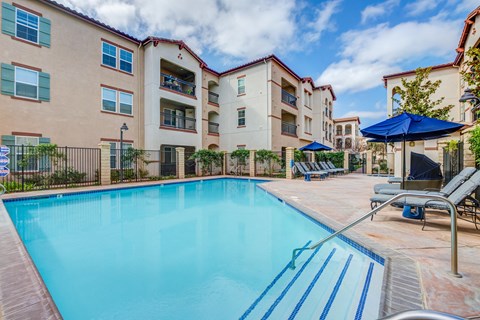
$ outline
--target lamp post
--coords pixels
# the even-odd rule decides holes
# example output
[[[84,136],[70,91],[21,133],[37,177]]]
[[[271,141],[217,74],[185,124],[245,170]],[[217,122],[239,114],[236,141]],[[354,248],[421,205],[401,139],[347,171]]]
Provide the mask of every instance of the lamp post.
[[[123,131],[127,131],[128,129],[128,128],[125,122],[123,124],[120,129],[120,182],[123,182]]]
[[[473,94],[471,89],[470,88],[466,88],[463,95],[460,97],[459,102],[472,102],[474,105],[472,109],[472,112],[475,112],[480,106],[480,98]]]

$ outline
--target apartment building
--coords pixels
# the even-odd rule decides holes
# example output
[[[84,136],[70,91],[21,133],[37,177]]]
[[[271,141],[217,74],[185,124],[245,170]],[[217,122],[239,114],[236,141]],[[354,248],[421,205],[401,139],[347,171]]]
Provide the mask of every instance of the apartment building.
[[[2,1],[1,17],[2,31],[0,35],[1,88],[0,103],[2,114],[0,133],[4,144],[29,144],[52,143],[71,146],[96,147],[102,141],[110,143],[112,150],[119,148],[120,128],[125,122],[129,130],[124,132],[124,146],[163,151],[161,163],[175,163],[175,147],[184,147],[187,154],[202,148],[230,151],[240,148],[281,150],[288,146],[299,147],[314,140],[333,146],[333,104],[336,99],[332,86],[316,86],[311,78],[301,78],[276,56],[272,55],[223,72],[214,71],[192,50],[182,41],[153,37],[149,37],[142,41],[50,0],[28,1]]]
[[[128,35],[64,7],[54,2],[45,0],[34,1],[16,0],[16,2],[2,1],[0,42],[1,84],[0,106],[2,117],[0,132],[3,144],[25,144],[34,145],[51,142],[60,145],[95,147],[102,141],[110,142],[113,147],[119,147],[119,129],[125,122],[130,130],[124,134],[128,146],[143,146],[143,130],[141,114],[142,92],[139,85],[142,73],[143,52],[139,49],[140,41]]]
[[[359,117],[349,117],[345,118],[338,118],[334,119],[335,131],[335,150],[355,150],[360,137],[359,127],[360,125],[360,121]]]
[[[480,47],[480,37],[478,31],[480,28],[480,7],[478,7],[467,16],[457,49],[457,56],[455,61],[441,65],[431,66],[431,72],[428,78],[432,81],[442,80],[441,84],[436,93],[432,97],[432,101],[444,97],[443,105],[453,105],[449,117],[451,121],[460,122],[466,124],[464,129],[446,138],[434,140],[420,141],[411,142],[407,146],[407,157],[406,161],[408,173],[409,168],[411,151],[424,154],[435,161],[444,164],[445,151],[443,149],[448,141],[452,140],[456,140],[462,143],[460,151],[464,166],[474,166],[474,160],[468,145],[468,132],[473,128],[472,124],[476,123],[477,117],[477,112],[473,112],[470,103],[462,103],[458,101],[467,87],[460,74],[460,70],[465,70],[464,62],[466,58],[463,53],[471,47]],[[401,87],[401,79],[404,78],[411,81],[415,76],[415,70],[412,70],[384,76],[384,83],[387,90],[387,111],[389,116],[396,114],[396,109],[399,107],[395,100],[400,99],[396,89]],[[396,142],[394,150],[394,159],[395,175],[401,175],[401,144]]]

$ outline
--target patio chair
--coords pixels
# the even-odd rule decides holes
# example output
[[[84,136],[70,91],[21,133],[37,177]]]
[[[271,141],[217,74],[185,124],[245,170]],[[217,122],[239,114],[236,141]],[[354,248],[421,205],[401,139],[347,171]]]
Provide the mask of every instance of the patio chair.
[[[344,173],[349,169],[343,168],[336,168],[336,167],[331,161],[327,161],[326,163],[331,169],[335,169],[342,170],[343,174]]]
[[[297,171],[304,176],[305,180],[306,181],[310,181],[310,177],[313,176],[317,176],[321,179],[319,180],[325,179],[328,175],[328,173],[324,171],[311,171],[306,167],[304,163],[303,162],[303,166],[301,162],[296,162],[295,164],[294,162],[294,167],[296,170]]]
[[[337,170],[339,169],[332,169],[327,166],[326,163],[322,162],[318,162],[317,164],[316,162],[317,167],[321,170],[326,171],[334,175],[341,173]]]
[[[383,189],[378,190],[378,194],[394,195],[399,194],[404,192],[408,192],[424,194],[428,193],[429,194],[434,194],[439,195],[446,196],[450,195],[454,191],[465,181],[469,179],[477,170],[472,167],[466,167],[459,173],[454,177],[441,189],[437,191],[438,190],[431,190],[427,189],[421,190],[410,190],[395,188],[396,189],[391,188]]]
[[[419,198],[407,197],[403,199],[400,199],[391,205],[399,207],[407,206],[419,208],[424,208],[423,224],[422,231],[426,224],[426,208],[438,210],[446,211],[450,210],[447,204],[438,200]],[[477,171],[473,176],[462,184],[447,197],[456,207],[461,207],[470,196],[480,185],[480,171]],[[386,201],[391,198],[391,195],[383,195],[389,198],[385,200],[374,198],[380,195],[370,198],[372,205],[372,207],[375,202],[375,206]]]
[[[344,172],[344,170],[339,168],[333,168],[327,164],[327,163],[323,161],[324,162],[319,162],[323,170],[331,170],[337,174],[343,174]]]

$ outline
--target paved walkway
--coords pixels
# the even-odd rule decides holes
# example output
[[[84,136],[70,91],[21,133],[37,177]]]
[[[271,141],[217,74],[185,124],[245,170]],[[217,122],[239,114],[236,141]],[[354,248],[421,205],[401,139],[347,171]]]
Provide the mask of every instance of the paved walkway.
[[[474,223],[458,220],[459,271],[464,277],[456,278],[448,274],[450,267],[450,219],[448,215],[427,211],[428,224],[423,232],[421,221],[402,218],[400,209],[390,207],[377,214],[373,221],[365,220],[348,233],[368,244],[377,243],[390,249],[394,252],[413,259],[418,267],[425,308],[456,314],[465,317],[480,316],[480,231],[476,230]],[[377,183],[385,183],[387,179],[356,174],[352,174],[321,181],[306,182],[302,180],[288,181],[275,181],[264,184],[264,188],[289,201],[307,209],[320,220],[336,229],[353,221],[370,210],[369,198],[373,193],[373,186]],[[410,292],[402,289],[401,295]],[[409,275],[399,274],[407,279]]]

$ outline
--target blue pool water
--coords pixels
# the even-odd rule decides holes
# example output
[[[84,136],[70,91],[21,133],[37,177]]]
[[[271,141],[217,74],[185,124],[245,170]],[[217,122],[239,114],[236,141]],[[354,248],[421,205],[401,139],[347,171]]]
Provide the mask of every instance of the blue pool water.
[[[337,239],[328,243],[316,251],[306,251],[299,256],[296,270],[286,269],[293,248],[300,247],[328,235],[327,231],[318,224],[257,187],[258,181],[230,179],[216,179],[197,182],[118,190],[47,198],[4,202],[7,210],[54,300],[65,319],[308,319],[372,319],[377,317],[383,268],[381,259],[363,254],[345,241]]]

